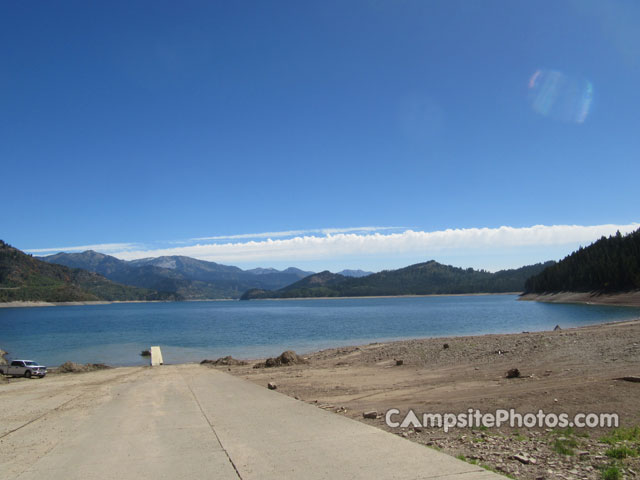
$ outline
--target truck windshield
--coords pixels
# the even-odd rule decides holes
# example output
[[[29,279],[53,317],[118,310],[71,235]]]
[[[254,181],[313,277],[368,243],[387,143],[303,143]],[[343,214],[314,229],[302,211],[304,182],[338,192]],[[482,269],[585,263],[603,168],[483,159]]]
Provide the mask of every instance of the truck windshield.
[[[24,362],[25,366],[33,366],[37,365],[36,362],[30,361],[26,361]]]

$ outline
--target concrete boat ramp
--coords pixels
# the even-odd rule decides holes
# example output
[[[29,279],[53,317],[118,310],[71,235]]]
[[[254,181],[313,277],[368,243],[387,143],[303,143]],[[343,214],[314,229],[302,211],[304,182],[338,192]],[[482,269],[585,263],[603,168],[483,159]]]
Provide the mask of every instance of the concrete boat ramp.
[[[18,381],[0,385],[0,403],[10,414],[0,424],[0,477],[4,479],[88,480],[93,479],[235,479],[499,479],[503,477],[387,432],[318,408],[214,369],[198,365],[166,365],[158,368],[127,368],[77,375],[52,376],[41,380]]]

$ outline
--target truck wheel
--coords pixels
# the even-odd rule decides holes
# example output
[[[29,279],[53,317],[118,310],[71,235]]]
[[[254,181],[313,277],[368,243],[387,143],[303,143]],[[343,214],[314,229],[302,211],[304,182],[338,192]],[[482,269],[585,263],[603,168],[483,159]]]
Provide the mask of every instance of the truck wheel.
[[[27,370],[24,374],[24,377],[27,378],[31,378],[31,371]]]

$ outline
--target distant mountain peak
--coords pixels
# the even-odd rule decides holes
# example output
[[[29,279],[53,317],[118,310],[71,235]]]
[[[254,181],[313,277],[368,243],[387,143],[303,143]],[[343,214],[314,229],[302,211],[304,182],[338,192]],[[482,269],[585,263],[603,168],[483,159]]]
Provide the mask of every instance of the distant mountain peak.
[[[375,273],[373,272],[365,271],[358,269],[345,269],[337,273],[341,275],[348,277],[358,278],[366,276]]]
[[[263,268],[259,267],[257,268],[245,270],[246,272],[251,273],[257,275],[261,275],[273,273],[279,273],[278,269],[272,268]]]
[[[81,254],[89,256],[101,257],[105,257],[106,255],[96,251],[90,249],[82,252],[81,253]]]
[[[301,270],[301,269],[294,267],[289,267],[282,271],[283,273],[300,274],[306,276],[312,275],[317,272],[309,271]]]
[[[289,267],[283,270],[278,270],[272,267],[265,268],[257,267],[259,268],[249,269],[244,271],[250,273],[257,275],[274,274],[284,274],[295,275],[301,278],[314,274],[316,272],[309,271],[305,271],[295,267]]]

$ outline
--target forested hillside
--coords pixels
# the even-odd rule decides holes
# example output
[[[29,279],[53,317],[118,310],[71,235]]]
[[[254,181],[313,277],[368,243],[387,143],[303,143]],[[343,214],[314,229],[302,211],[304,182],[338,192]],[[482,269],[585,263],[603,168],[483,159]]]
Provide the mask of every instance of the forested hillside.
[[[525,287],[525,293],[538,293],[568,291],[575,292],[584,292],[599,291],[607,293],[614,292],[621,292],[640,289],[640,229],[624,236],[619,233],[608,238],[604,237],[587,247],[581,248],[554,265],[550,266],[540,273],[527,280]]]

